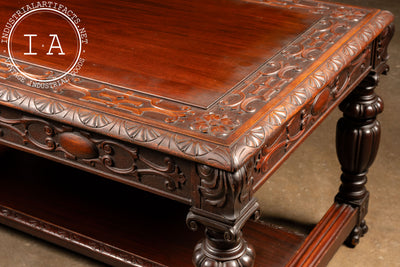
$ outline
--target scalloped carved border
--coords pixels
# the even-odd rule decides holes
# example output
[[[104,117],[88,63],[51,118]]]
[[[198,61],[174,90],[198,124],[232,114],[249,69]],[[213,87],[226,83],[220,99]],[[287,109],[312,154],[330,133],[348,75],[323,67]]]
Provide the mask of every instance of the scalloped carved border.
[[[290,9],[300,9],[313,13],[324,15],[323,19],[286,48],[260,67],[258,71],[249,77],[232,92],[225,97],[209,110],[204,110],[187,106],[118,87],[79,78],[70,79],[67,83],[63,83],[60,87],[43,89],[72,98],[76,98],[81,101],[105,107],[109,107],[134,116],[144,116],[163,123],[172,124],[177,127],[217,137],[224,137],[228,136],[240,127],[241,123],[248,119],[295,78],[321,54],[328,49],[364,17],[369,11],[351,7],[344,7],[336,8],[334,4],[314,2],[307,0],[294,1],[290,0],[272,1],[249,1],[255,3]],[[24,71],[40,73],[44,76],[48,75],[48,71],[37,67],[22,64]],[[18,83],[7,68],[0,68],[0,74],[6,79]],[[103,118],[98,117],[99,121],[90,121],[93,127],[97,127]],[[2,66],[7,66],[3,58]]]
[[[190,186],[183,171],[173,157],[166,155],[153,153],[149,155],[138,146],[123,143],[113,139],[79,130],[70,126],[51,122],[9,109],[0,108],[0,141],[15,145],[20,148],[54,157],[68,165],[72,164],[80,168],[87,169],[106,177],[112,176],[123,182],[139,187],[151,187],[163,194],[185,202],[190,202]]]
[[[366,48],[393,20],[393,16],[390,12],[382,11],[375,17],[352,38],[341,46],[339,50],[329,58],[317,69],[292,91],[277,105],[268,112],[265,117],[261,120],[245,135],[240,138],[236,144],[232,147],[233,155],[240,155],[240,160],[244,162],[255,153],[255,147],[247,146],[249,138],[254,139],[254,128],[260,133],[261,129],[265,132],[263,142],[258,142],[260,148],[267,140],[268,136],[271,136],[283,126],[290,118],[299,113],[303,106],[314,100],[320,92],[331,83],[347,68],[351,66],[352,63]],[[346,93],[354,85],[349,82],[339,90],[334,91],[335,99]],[[373,67],[372,62],[366,62],[363,67]],[[371,50],[368,54],[372,54]],[[355,64],[352,68],[356,68]]]
[[[130,119],[125,119],[109,114],[103,114],[90,108],[78,107],[67,101],[56,99],[56,95],[46,97],[44,93],[35,93],[26,88],[18,88],[8,85],[0,84],[0,102],[4,105],[23,110],[44,117],[69,123],[74,126],[107,135],[122,140],[135,143],[164,152],[229,171],[238,170],[250,156],[254,155],[267,140],[269,136],[284,124],[288,120],[300,111],[302,106],[309,102],[363,51],[393,20],[393,16],[390,12],[382,11],[364,26],[351,38],[278,104],[274,107],[255,125],[244,135],[239,138],[231,147],[204,140],[200,137],[212,136],[211,132],[221,133],[221,131],[205,130],[204,126],[194,127],[207,134],[195,134],[196,129],[190,129],[193,118],[207,114],[228,114],[218,121],[222,123],[229,122],[229,127],[216,128],[234,132],[237,128],[231,126],[239,125],[252,116],[268,102],[272,95],[268,96],[263,88],[271,85],[284,87],[294,79],[300,72],[299,67],[292,67],[278,61],[267,62],[254,76],[268,79],[261,82],[256,79],[244,83],[244,87],[238,89],[223,99],[211,109],[206,111],[192,110],[186,107],[182,107],[185,114],[177,114],[176,120],[172,119],[174,125],[180,127],[174,132],[156,128]],[[300,65],[306,67],[303,63],[312,64],[315,57],[327,49],[312,49],[307,53],[297,53],[295,49],[306,46],[305,38],[310,39],[316,33],[315,39],[321,38],[320,34],[326,31],[326,26],[340,34],[335,38],[327,42],[329,44],[340,38],[366,14],[347,7],[333,8],[338,6],[326,4],[330,8],[326,13],[330,20],[322,20],[294,43],[281,52],[278,56],[288,60],[294,66]],[[309,5],[311,1],[282,1],[296,5],[298,3]],[[182,133],[182,128],[194,132],[193,137],[189,137]],[[244,99],[238,101],[236,96],[233,106],[232,101],[233,93]],[[11,78],[9,74],[0,71],[0,75],[6,79]],[[148,100],[155,110],[159,110],[154,104],[161,103]],[[222,143],[228,135],[222,134]],[[144,109],[142,114],[153,111]],[[249,97],[249,94],[256,95],[256,98]],[[280,1],[270,1],[270,3],[277,3]]]

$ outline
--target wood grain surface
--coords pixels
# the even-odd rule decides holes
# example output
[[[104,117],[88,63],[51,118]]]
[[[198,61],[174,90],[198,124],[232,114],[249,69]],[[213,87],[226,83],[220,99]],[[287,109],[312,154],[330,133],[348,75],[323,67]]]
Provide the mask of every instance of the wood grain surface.
[[[86,65],[79,73],[84,77],[120,86],[137,91],[183,103],[188,105],[206,108],[216,101],[250,73],[311,26],[322,15],[313,15],[295,11],[240,1],[179,1],[158,2],[159,1],[113,1],[112,5],[107,1],[69,1],[64,5],[74,11],[87,31],[89,42],[84,55]],[[32,47],[39,54],[35,56],[23,55],[27,51],[28,39],[17,32],[14,35],[16,58],[32,64],[36,64],[63,71],[63,66],[72,59],[76,51],[76,44],[70,24],[62,22],[63,18],[51,12],[44,12],[30,16],[17,26],[21,33],[36,33],[38,37],[32,38]],[[39,56],[49,50],[50,40],[48,35],[54,32],[62,32],[59,36],[65,56]],[[21,4],[3,3],[0,13],[2,26],[8,18]]]

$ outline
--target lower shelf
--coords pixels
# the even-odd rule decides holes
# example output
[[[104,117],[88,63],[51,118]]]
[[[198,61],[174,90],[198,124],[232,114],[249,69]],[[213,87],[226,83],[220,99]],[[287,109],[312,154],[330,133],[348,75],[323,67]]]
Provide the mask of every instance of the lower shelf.
[[[2,154],[2,173],[0,181],[0,222],[7,225],[114,266],[192,266],[191,259],[194,246],[203,236],[202,231],[192,232],[185,226],[185,217],[190,207],[139,190],[21,152],[9,150]],[[254,246],[257,254],[255,266],[285,266],[305,242],[304,236],[258,222],[249,221],[245,226],[244,233],[246,240]]]

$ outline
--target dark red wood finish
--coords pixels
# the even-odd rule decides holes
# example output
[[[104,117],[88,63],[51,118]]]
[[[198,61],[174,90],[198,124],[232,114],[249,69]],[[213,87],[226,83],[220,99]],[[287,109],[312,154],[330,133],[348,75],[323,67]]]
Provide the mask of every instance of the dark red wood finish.
[[[0,183],[0,221],[5,224],[27,232],[33,235],[47,240],[115,266],[131,266],[136,263],[142,266],[192,266],[191,259],[194,245],[201,236],[201,232],[193,233],[184,225],[188,206],[171,201],[89,174],[17,151],[5,150],[2,154],[5,166]],[[256,266],[281,266],[287,262],[305,238],[305,233],[293,233],[264,224],[251,221],[246,226],[244,232],[257,250]],[[27,163],[24,169],[18,167],[18,162],[22,160]],[[58,173],[56,179],[53,173]]]
[[[267,1],[239,0],[194,1],[172,0],[160,2],[154,1],[113,2],[69,1],[67,7],[80,17],[81,37],[86,41],[83,54],[85,62],[78,76],[70,76],[57,86],[41,86],[30,81],[19,82],[15,71],[8,69],[7,58],[10,48],[1,43],[0,58],[0,143],[22,150],[181,202],[191,206],[185,222],[191,230],[205,229],[205,238],[195,245],[190,237],[186,240],[175,239],[174,249],[194,247],[193,263],[197,266],[252,266],[258,262],[293,266],[326,264],[341,243],[350,235],[349,242],[355,245],[366,230],[364,218],[367,210],[368,194],[365,188],[365,175],[377,152],[380,131],[376,116],[381,110],[382,102],[373,92],[378,75],[387,72],[387,48],[393,33],[393,16],[390,12],[307,0],[271,0]],[[297,236],[252,223],[245,235],[254,237],[258,231],[263,238],[243,238],[242,229],[249,218],[259,218],[259,206],[253,194],[294,150],[343,99],[341,107],[345,117],[338,123],[337,145],[339,158],[343,167],[342,184],[333,206],[304,242]],[[88,215],[67,193],[62,198],[56,190],[43,195],[53,200],[28,201],[3,194],[2,222],[111,263],[111,258],[119,258],[116,262],[134,265],[136,260],[151,266],[149,259],[155,252],[150,247],[157,241],[141,234],[142,226],[157,230],[156,238],[166,233],[170,222],[164,219],[172,208],[160,211],[156,208],[140,207],[163,215],[160,221],[146,214],[151,223],[140,222],[134,230],[124,226],[109,233],[106,228],[117,228],[114,223],[132,219],[131,215],[120,218],[134,201],[151,205],[151,200],[113,202],[108,204],[107,191],[100,193],[107,198],[107,215],[98,220],[103,206],[85,197],[82,201],[90,206]],[[45,21],[33,42],[42,43],[35,51],[42,54],[46,52],[46,35],[59,29],[62,41],[73,36],[73,24],[64,23],[51,12],[43,12],[26,18],[30,23],[16,27],[12,49],[20,69],[38,79],[57,75],[66,68],[76,52],[76,42],[65,42],[66,56],[60,61],[44,57],[34,58],[25,54],[28,48],[24,32],[33,31],[38,23]],[[6,24],[8,18],[21,7],[19,3],[1,1],[0,24]],[[265,254],[260,243],[285,243],[284,239],[290,239],[283,249],[273,249]],[[98,228],[77,223],[82,213],[91,217],[88,222],[98,221],[103,226]],[[163,264],[184,266],[165,254],[156,260]],[[76,180],[73,186],[82,187],[79,199],[90,189]],[[126,238],[127,234],[144,237],[144,243]],[[168,240],[182,235],[167,232]],[[184,262],[189,265],[188,252],[184,252]],[[16,186],[10,181],[3,188]],[[50,207],[53,202],[61,207]]]
[[[322,16],[286,9],[279,9],[265,5],[242,1],[211,0],[201,1],[170,1],[162,3],[155,1],[144,1],[113,1],[111,7],[109,1],[68,1],[64,5],[74,11],[81,20],[88,35],[88,45],[84,54],[85,66],[79,73],[83,77],[130,89],[136,92],[141,92],[193,106],[207,108],[230,90],[244,78],[317,21]],[[57,30],[46,27],[39,27],[43,21],[61,28],[62,35],[59,36],[66,57],[39,57],[22,55],[27,51],[28,38],[21,35],[15,37],[15,45],[18,49],[15,58],[29,63],[36,64],[63,71],[63,66],[72,60],[68,55],[76,52],[76,43],[67,41],[73,35],[70,24],[62,23],[58,16],[46,13],[33,16],[21,32],[35,33],[39,36],[32,38],[32,47],[39,54],[47,53],[52,39],[47,35]],[[5,2],[0,11],[1,25],[5,24],[8,17],[15,12],[19,5]]]

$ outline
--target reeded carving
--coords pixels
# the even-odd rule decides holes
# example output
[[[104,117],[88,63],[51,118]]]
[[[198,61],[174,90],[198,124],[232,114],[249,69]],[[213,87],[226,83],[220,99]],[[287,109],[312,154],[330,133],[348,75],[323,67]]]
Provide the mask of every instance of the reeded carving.
[[[336,143],[337,153],[343,172],[341,176],[342,183],[335,199],[338,203],[346,203],[358,208],[358,221],[350,236],[346,239],[346,244],[352,247],[356,246],[359,242],[360,238],[368,231],[364,218],[368,210],[369,193],[366,188],[367,179],[366,175],[376,156],[379,145],[381,130],[379,122],[376,119],[377,115],[383,111],[383,104],[382,99],[375,94],[374,90],[378,83],[379,75],[373,70],[363,81],[339,106],[344,115],[338,122],[337,126]]]
[[[376,156],[378,150],[381,130],[379,122],[376,120],[376,116],[383,111],[383,104],[382,99],[377,96],[374,91],[378,81],[378,76],[373,72],[341,103],[340,108],[345,116],[339,120],[337,126],[336,144],[338,157],[341,164],[343,172],[342,177],[342,185],[336,200],[359,206],[366,196],[367,192],[365,186],[367,180],[366,173],[373,162]]]
[[[374,118],[383,111],[383,103],[382,99],[373,92],[378,83],[379,75],[373,72],[362,81],[355,93],[353,93],[339,106],[344,115],[350,118],[354,118],[361,119],[365,120]],[[360,92],[364,90],[366,92]]]

